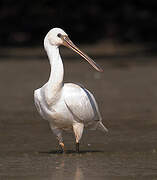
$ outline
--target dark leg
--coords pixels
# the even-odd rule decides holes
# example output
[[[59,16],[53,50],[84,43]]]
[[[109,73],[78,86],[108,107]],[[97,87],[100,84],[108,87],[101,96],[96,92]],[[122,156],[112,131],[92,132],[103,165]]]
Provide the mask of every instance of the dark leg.
[[[76,152],[79,153],[79,143],[76,143]]]
[[[83,131],[84,127],[84,124],[83,123],[79,123],[77,122],[73,124],[73,130],[75,135],[76,145],[76,152],[79,153],[79,143],[82,136]]]

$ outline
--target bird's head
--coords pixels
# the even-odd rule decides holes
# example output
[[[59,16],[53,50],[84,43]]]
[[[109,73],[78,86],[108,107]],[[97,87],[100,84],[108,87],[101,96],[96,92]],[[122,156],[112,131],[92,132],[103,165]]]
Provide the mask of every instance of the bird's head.
[[[44,46],[47,42],[48,43],[53,46],[59,46],[64,44],[63,36],[64,37],[69,36],[61,29],[59,28],[54,28],[50,30],[47,34],[44,41]],[[62,35],[62,39],[61,37]]]
[[[69,38],[68,36],[62,29],[58,28],[54,28],[50,30],[47,34],[44,40],[44,46],[46,50],[47,45],[55,46],[57,47],[61,45],[65,46],[71,49],[77,53],[90,63],[97,71],[102,72],[103,72],[103,69],[97,64],[87,55],[83,52],[75,45],[74,44]]]

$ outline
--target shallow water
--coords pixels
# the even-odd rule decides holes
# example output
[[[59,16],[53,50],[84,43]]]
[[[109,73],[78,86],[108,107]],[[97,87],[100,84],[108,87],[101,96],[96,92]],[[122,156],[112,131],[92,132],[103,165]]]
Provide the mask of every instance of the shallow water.
[[[157,166],[157,158],[156,154],[117,154],[110,154],[103,152],[86,152],[79,154],[72,153],[66,154],[45,154],[31,153],[19,154],[17,153],[6,155],[0,158],[1,162],[0,170],[1,174],[1,179],[46,179],[50,180],[51,179],[73,179],[78,180],[90,178],[91,179],[112,179],[110,180],[119,179],[151,179],[156,178]]]
[[[156,59],[149,61],[149,58],[143,62],[141,57],[132,61],[132,58],[119,59],[112,61],[101,59],[96,61],[104,67],[104,73],[100,74],[96,72],[86,64],[82,63],[78,60],[65,62],[65,82],[78,82],[84,85],[95,95],[101,112],[103,117],[103,123],[109,128],[109,133],[103,134],[97,131],[84,131],[83,137],[80,146],[80,155],[74,152],[75,147],[73,134],[68,133],[64,133],[64,137],[67,153],[63,154],[59,153],[56,139],[51,132],[47,122],[41,119],[36,110],[33,103],[33,90],[36,89],[46,82],[49,72],[49,65],[47,59],[39,60],[17,60],[13,59],[3,59],[0,62],[0,80],[1,84],[0,91],[0,100],[1,98],[0,111],[1,116],[0,123],[0,179],[11,180],[37,180],[44,180],[61,179],[65,180],[100,179],[114,180],[133,179],[150,179],[154,180],[157,179],[157,113],[156,108],[157,103],[156,99],[157,85],[156,81],[157,73],[156,69],[157,67]]]

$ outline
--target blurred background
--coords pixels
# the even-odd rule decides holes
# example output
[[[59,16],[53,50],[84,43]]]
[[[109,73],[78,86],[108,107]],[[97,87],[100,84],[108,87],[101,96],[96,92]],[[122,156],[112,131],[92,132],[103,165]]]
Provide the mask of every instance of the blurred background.
[[[157,179],[157,77],[157,55],[156,57],[157,38],[156,34],[157,30],[157,2],[153,0],[95,0],[73,1],[35,0],[30,1],[22,0],[0,0],[0,7],[0,108],[0,179],[10,179],[19,180],[23,179],[36,180],[47,180],[58,179],[67,180],[71,179],[76,180],[89,179],[93,180],[97,179],[118,180],[129,179],[140,180]],[[75,148],[73,135],[68,133],[64,133],[64,137],[66,148],[70,153],[63,155],[59,154],[56,137],[51,132],[48,122],[43,120],[38,114],[34,105],[33,91],[47,82],[49,76],[50,70],[49,62],[43,47],[43,40],[48,31],[54,27],[59,27],[65,30],[73,42],[97,62],[104,69],[103,73],[96,72],[92,67],[73,52],[66,48],[61,48],[61,56],[64,61],[65,73],[65,82],[75,82],[81,84],[92,92],[97,100],[104,124],[109,130],[108,134],[103,134],[98,131],[91,131],[85,130],[81,142],[80,147],[81,153],[77,155],[74,150]]]
[[[156,30],[157,32],[157,14],[156,9],[157,5],[156,1],[152,0],[147,1],[143,0],[124,0],[118,1],[114,0],[106,1],[102,0],[82,1],[77,2],[75,1],[69,1],[64,2],[60,1],[44,0],[36,1],[5,0],[1,0],[0,5],[0,20],[1,24],[0,33],[0,45],[3,46],[13,45],[20,46],[37,45],[41,44],[44,37],[48,30],[54,27],[61,27],[70,34],[72,38],[80,43],[94,43],[103,39],[111,39],[122,43],[128,42],[133,43],[138,42],[157,42]]]

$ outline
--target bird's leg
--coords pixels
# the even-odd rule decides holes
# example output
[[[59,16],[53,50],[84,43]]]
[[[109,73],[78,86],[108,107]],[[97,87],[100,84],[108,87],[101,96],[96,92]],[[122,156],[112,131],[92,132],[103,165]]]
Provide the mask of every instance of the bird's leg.
[[[73,130],[75,135],[76,143],[76,152],[79,153],[79,142],[82,136],[83,131],[84,127],[84,124],[82,123],[75,122],[73,125]]]
[[[58,142],[59,140],[59,145],[61,149],[61,152],[64,153],[65,153],[65,146],[63,142],[63,139],[61,134],[60,132],[57,136]]]
[[[60,147],[62,152],[65,152],[65,147],[63,141],[62,134],[62,130],[58,128],[53,126],[54,125],[50,123],[50,125],[51,129],[56,136],[58,140],[59,144]]]
[[[62,153],[65,153],[65,147],[63,142],[59,142],[59,145],[61,149]]]
[[[79,142],[77,143],[76,141],[76,152],[79,153]]]

